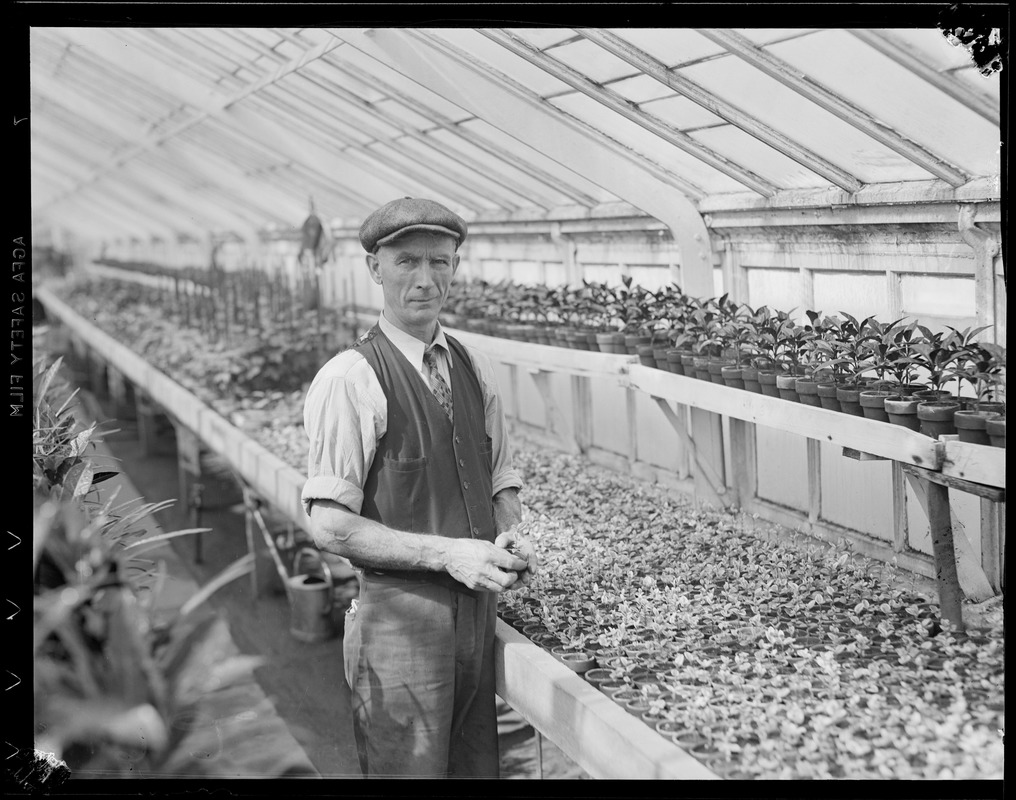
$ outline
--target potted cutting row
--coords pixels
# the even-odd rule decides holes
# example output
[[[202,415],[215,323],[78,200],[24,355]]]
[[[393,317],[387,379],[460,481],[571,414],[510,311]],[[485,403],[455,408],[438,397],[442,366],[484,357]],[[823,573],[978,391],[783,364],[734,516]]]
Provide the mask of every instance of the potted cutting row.
[[[789,312],[736,303],[727,296],[703,299],[690,297],[672,285],[655,292],[639,287],[626,276],[617,288],[586,281],[576,288],[473,281],[455,285],[443,319],[448,326],[542,344],[637,356],[644,365],[740,389],[903,426],[935,438],[955,434],[961,441],[1005,447],[1005,347],[975,340],[985,327],[936,331],[906,318],[887,323],[872,317],[860,319],[843,312],[831,316],[809,309],[804,322],[795,321]]]

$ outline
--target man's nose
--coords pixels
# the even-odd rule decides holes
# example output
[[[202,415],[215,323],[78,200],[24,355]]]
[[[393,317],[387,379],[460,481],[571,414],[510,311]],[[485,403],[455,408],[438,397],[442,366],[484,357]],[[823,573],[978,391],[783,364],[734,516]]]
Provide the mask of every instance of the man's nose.
[[[416,282],[419,287],[429,287],[434,285],[434,269],[430,263],[426,261],[421,263],[416,275]]]

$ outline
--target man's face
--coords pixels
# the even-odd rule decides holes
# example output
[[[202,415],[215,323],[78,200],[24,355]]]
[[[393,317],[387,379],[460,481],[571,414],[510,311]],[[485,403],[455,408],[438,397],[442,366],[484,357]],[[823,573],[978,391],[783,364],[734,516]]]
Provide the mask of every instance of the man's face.
[[[443,305],[459,262],[452,236],[415,230],[379,248],[376,254],[368,254],[366,259],[373,280],[383,287],[385,314],[392,323],[414,335],[425,334],[429,335]]]

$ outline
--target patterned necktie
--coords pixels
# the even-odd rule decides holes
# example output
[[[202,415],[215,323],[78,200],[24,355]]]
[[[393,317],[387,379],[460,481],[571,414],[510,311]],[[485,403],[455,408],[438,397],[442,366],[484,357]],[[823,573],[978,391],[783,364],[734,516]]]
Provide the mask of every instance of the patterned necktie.
[[[434,348],[430,347],[425,350],[423,361],[426,367],[431,389],[450,419],[453,419],[452,396],[451,389],[439,371]]]

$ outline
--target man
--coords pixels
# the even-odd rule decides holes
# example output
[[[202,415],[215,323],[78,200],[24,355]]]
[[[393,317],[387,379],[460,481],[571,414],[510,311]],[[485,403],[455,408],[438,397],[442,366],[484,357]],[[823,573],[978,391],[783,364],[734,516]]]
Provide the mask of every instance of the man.
[[[527,583],[538,564],[531,543],[518,536],[521,478],[513,467],[504,414],[489,360],[444,333],[437,320],[459,263],[458,248],[467,235],[466,222],[447,208],[431,200],[403,198],[384,205],[365,220],[359,232],[371,278],[383,288],[384,306],[377,324],[354,344],[324,365],[311,384],[305,404],[305,425],[310,441],[308,480],[302,494],[318,547],[347,558],[359,570],[360,594],[356,608],[347,615],[343,646],[346,678],[351,688],[354,735],[364,776],[441,777],[498,777],[498,759],[493,657],[496,593]]]

